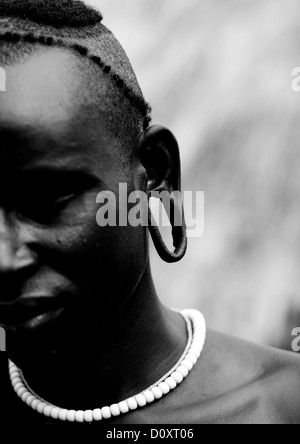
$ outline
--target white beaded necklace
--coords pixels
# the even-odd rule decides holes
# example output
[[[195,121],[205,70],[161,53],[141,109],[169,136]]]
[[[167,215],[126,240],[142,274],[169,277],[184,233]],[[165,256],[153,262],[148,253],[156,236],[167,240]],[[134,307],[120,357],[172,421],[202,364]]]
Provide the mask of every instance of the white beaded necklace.
[[[79,411],[63,409],[49,403],[34,393],[27,383],[22,372],[13,362],[9,361],[9,369],[10,379],[14,390],[21,399],[25,403],[34,410],[47,417],[57,420],[82,423],[85,422],[90,423],[96,421],[106,420],[129,412],[145,406],[165,396],[177,387],[186,378],[197,362],[200,357],[205,344],[206,334],[206,325],[205,320],[202,314],[195,310],[184,310],[179,312],[186,321],[188,334],[188,340],[186,348],[183,355],[174,367],[164,376],[158,381],[147,389],[137,395],[119,403],[110,406],[87,411],[79,410]]]

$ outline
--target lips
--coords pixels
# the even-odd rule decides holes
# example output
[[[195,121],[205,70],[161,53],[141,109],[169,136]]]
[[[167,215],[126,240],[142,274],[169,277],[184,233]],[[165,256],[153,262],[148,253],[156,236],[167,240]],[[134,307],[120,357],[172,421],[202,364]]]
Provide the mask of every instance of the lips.
[[[57,314],[64,308],[65,302],[62,298],[48,297],[42,296],[34,297],[29,296],[20,298],[17,302],[9,304],[0,304],[0,324],[4,326],[16,326],[24,324],[36,324],[51,317],[51,314]]]

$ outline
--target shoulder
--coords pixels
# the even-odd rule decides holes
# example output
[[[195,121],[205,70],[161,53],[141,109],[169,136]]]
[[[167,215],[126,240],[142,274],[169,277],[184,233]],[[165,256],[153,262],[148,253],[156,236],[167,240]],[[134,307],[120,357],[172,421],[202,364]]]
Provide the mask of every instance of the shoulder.
[[[300,424],[300,356],[294,353],[276,350],[272,350],[272,359],[266,363],[265,376],[266,386],[268,395],[280,416],[285,423]]]
[[[206,344],[199,368],[199,374],[206,389],[207,400],[219,400],[219,408],[223,409],[224,417],[235,414],[235,419],[240,418],[240,422],[293,423],[300,423],[300,356],[290,352],[286,352],[271,348],[257,345],[229,336],[209,331]]]

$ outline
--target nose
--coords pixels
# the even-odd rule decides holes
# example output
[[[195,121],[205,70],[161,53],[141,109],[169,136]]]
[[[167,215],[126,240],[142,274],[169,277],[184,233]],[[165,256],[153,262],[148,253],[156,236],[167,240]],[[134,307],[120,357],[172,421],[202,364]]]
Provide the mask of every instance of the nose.
[[[26,279],[33,272],[33,268],[36,264],[36,255],[21,238],[19,229],[4,216],[3,211],[0,210],[0,303],[12,301],[20,296],[20,290]]]
[[[0,237],[0,276],[13,274],[21,270],[27,269],[29,267],[34,264],[34,258],[29,249],[24,245],[16,245],[15,239],[5,236],[1,232]]]

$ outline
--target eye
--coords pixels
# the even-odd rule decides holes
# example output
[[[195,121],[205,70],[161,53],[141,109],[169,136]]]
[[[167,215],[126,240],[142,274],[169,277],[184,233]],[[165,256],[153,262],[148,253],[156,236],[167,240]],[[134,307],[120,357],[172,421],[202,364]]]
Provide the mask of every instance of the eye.
[[[49,204],[53,206],[54,207],[62,207],[68,203],[70,201],[75,198],[76,194],[77,193],[70,193],[53,200],[52,201],[50,200]]]
[[[17,205],[17,211],[21,216],[39,223],[52,222],[60,216],[60,215],[73,200],[75,200],[78,195],[77,191],[72,192],[69,190],[64,191],[62,190],[58,191],[52,190],[51,192],[47,191],[35,193],[24,197],[21,202]]]
[[[99,186],[99,179],[91,174],[61,171],[60,173],[39,170],[38,172],[32,173],[27,173],[23,180],[19,182],[13,198],[14,208],[20,217],[42,224],[49,224],[62,222],[73,217],[77,207],[81,206],[83,196],[95,188]]]

